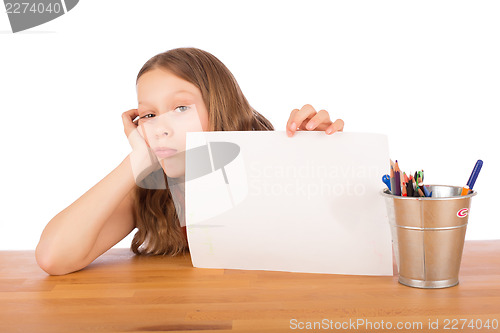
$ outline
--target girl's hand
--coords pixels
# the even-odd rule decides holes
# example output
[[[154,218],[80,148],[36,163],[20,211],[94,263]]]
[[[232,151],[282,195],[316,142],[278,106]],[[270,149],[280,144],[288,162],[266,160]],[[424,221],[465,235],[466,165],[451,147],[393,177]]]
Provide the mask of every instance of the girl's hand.
[[[344,122],[342,119],[338,119],[334,122],[331,121],[328,112],[324,110],[317,111],[309,104],[305,104],[300,110],[296,109],[292,110],[286,126],[287,136],[292,137],[296,130],[308,130],[325,131],[325,133],[329,135],[337,131],[342,132],[344,127]]]
[[[143,148],[145,144],[149,148],[149,144],[144,140],[144,135],[143,135],[141,127],[138,126],[139,119],[133,120],[140,115],[138,115],[138,109],[132,109],[122,113],[122,120],[124,128],[124,132],[132,148],[132,149]]]
[[[138,115],[138,109],[132,109],[122,113],[122,118],[125,134],[132,148],[132,152],[129,154],[133,173],[137,185],[147,176],[153,172],[161,168],[161,166],[156,156],[145,139],[141,126],[138,126],[138,120],[134,120]]]

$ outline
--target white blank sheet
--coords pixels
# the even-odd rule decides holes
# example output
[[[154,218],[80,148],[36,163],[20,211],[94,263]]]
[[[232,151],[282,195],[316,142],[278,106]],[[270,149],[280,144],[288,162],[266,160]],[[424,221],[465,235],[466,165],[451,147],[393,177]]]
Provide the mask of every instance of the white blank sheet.
[[[213,132],[188,132],[186,140],[186,222],[189,245],[193,267],[363,275],[393,275],[391,235],[384,202],[380,192],[384,187],[381,178],[387,172],[389,164],[388,142],[386,135],[369,133],[336,133],[328,135],[321,131],[299,131],[291,138],[283,131],[217,131]],[[208,165],[209,172],[200,172],[201,165]],[[208,155],[197,154],[203,147],[208,151]]]

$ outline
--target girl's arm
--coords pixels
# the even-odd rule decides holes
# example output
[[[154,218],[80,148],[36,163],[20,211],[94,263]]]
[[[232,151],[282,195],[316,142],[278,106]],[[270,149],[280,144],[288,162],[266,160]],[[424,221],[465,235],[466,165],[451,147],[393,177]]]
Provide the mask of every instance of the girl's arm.
[[[132,109],[122,113],[124,132],[132,148],[132,152],[110,173],[73,203],[54,217],[45,228],[35,251],[36,259],[40,267],[48,273],[54,275],[66,274],[80,269],[86,266],[125,237],[135,228],[133,191],[136,183],[149,173],[161,167],[158,161],[154,157],[137,125],[138,109]]]
[[[73,203],[55,216],[47,225],[43,231],[35,251],[36,259],[40,267],[49,274],[56,275],[66,274],[80,269],[86,266],[97,257],[122,239],[135,228],[133,213],[133,203],[132,196],[135,183],[131,167],[129,154],[116,168]]]

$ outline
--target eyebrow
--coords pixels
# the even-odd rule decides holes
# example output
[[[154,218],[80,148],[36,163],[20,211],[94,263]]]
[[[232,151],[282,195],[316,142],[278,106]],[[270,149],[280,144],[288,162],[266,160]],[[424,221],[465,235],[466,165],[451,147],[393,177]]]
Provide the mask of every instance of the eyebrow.
[[[185,93],[189,94],[193,96],[195,95],[190,91],[186,90],[178,90],[176,91],[171,95],[175,95]],[[149,105],[151,104],[148,103],[143,101],[139,101],[138,104]]]

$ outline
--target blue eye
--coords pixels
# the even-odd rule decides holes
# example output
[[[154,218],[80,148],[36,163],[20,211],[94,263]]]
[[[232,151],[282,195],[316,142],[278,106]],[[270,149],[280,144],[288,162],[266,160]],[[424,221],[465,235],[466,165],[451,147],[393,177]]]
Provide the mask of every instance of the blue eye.
[[[178,112],[182,113],[187,111],[187,110],[191,108],[188,106],[177,106],[174,110],[174,111],[179,110]],[[139,118],[139,119],[143,119],[146,118],[146,119],[150,118],[155,117],[155,115],[150,113],[140,117]],[[148,117],[151,116],[153,117]]]
[[[187,106],[179,106],[175,109],[173,110],[176,110],[182,108],[184,108],[183,111],[180,112],[184,112],[188,110],[190,108]]]

